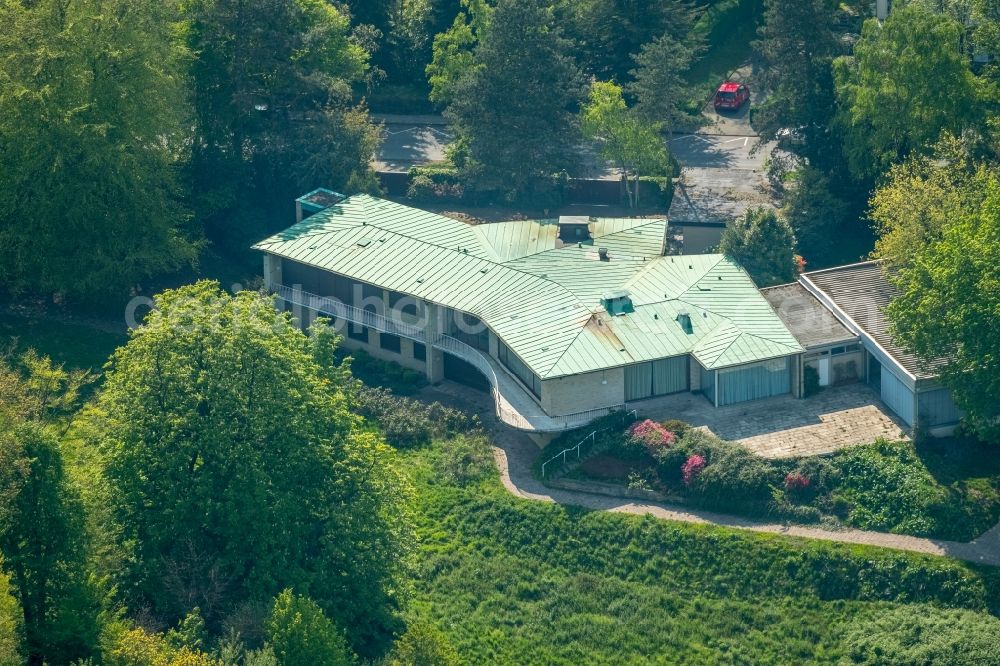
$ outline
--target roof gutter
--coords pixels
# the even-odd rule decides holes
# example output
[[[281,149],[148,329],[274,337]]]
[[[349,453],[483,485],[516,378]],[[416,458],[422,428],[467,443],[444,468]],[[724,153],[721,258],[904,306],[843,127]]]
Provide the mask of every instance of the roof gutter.
[[[891,359],[898,370],[916,384],[917,377],[900,364],[897,359],[883,347],[866,331],[849,316],[821,289],[810,280],[805,273],[799,276],[800,283],[815,297],[835,315],[848,330],[867,341],[878,349],[886,358]],[[860,262],[856,265],[870,264],[874,262]],[[818,273],[823,271],[814,271]]]

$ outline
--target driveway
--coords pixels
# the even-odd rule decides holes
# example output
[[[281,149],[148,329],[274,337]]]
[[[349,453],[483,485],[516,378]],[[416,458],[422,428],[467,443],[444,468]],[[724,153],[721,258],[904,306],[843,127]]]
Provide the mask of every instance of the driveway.
[[[383,141],[376,158],[375,169],[387,171],[406,171],[412,166],[444,161],[445,157],[445,147],[453,137],[451,130],[440,116],[396,116],[385,115],[375,117],[376,121],[383,123]]]

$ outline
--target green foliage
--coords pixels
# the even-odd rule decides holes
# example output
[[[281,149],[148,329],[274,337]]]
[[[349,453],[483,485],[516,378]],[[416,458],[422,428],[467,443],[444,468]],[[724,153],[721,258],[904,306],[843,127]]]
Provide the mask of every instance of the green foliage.
[[[129,569],[116,574],[134,603],[148,604],[159,617],[178,618],[197,605],[210,625],[243,601],[267,597],[292,584],[308,590],[360,649],[375,649],[390,636],[400,598],[404,559],[409,545],[404,483],[397,472],[391,450],[371,434],[357,431],[357,420],[348,411],[348,372],[329,363],[336,338],[320,329],[308,338],[293,326],[287,314],[276,312],[270,299],[248,292],[228,296],[214,283],[204,282],[158,295],[155,309],[112,360],[95,425],[116,524],[107,528],[129,552]]]
[[[837,456],[842,476],[834,497],[845,499],[851,507],[849,517],[851,523],[865,529],[887,530],[924,535],[933,529],[933,520],[929,512],[947,499],[947,492],[935,483],[933,477],[920,465],[911,444],[881,440],[873,445],[848,449]]]
[[[350,37],[348,20],[334,4],[320,0],[226,2],[219,0],[195,0],[184,4],[187,44],[196,57],[191,66],[195,134],[188,173],[196,216],[220,249],[242,253],[269,228],[268,215],[287,215],[290,199],[321,184],[339,191],[372,191],[375,185],[368,162],[379,140],[363,106],[353,106],[351,85],[364,79],[368,68],[366,51]]]
[[[1000,307],[1000,270],[995,259],[1000,253],[1000,187],[995,178],[978,176],[972,180],[972,186],[985,185],[982,193],[959,194],[958,198],[967,197],[974,202],[982,195],[982,205],[964,206],[937,233],[941,236],[919,246],[891,278],[900,292],[887,309],[894,337],[900,344],[926,362],[943,358],[947,360],[941,369],[941,380],[951,389],[956,402],[966,413],[966,422],[985,440],[995,442],[1000,433],[1000,403],[995,398],[1000,392],[1000,332],[994,324]]]
[[[794,281],[796,273],[795,264],[796,239],[790,225],[771,209],[750,209],[742,217],[728,224],[721,237],[719,251],[732,258],[747,271],[760,288]]]
[[[552,193],[554,174],[572,168],[577,158],[575,112],[583,93],[579,73],[570,53],[571,43],[565,40],[545,0],[499,0],[487,26],[480,31],[479,41],[473,53],[473,63],[458,80],[446,112],[453,121],[459,138],[467,142],[470,160],[463,170],[478,189],[501,193],[508,199],[539,200]]]
[[[881,26],[874,18],[866,21],[853,58],[835,60],[836,91],[839,107],[837,123],[844,136],[844,150],[852,174],[859,179],[870,180],[880,176],[893,164],[913,151],[922,151],[936,141],[944,130],[959,136],[965,129],[976,128],[982,119],[982,83],[970,71],[968,61],[959,49],[962,27],[952,18],[917,5],[908,5],[894,10]]]
[[[443,105],[449,104],[456,99],[456,87],[461,78],[474,68],[473,50],[478,41],[479,31],[488,24],[492,10],[486,2],[462,0],[467,11],[458,14],[453,24],[448,30],[437,35],[433,41],[432,60],[426,67],[426,72],[431,89],[429,97],[432,102]]]
[[[397,640],[386,662],[386,666],[458,666],[461,662],[457,652],[446,636],[431,623],[419,619],[408,623],[406,631]]]
[[[812,540],[798,540],[548,504],[512,497],[496,481],[458,489],[442,482],[433,469],[434,448],[407,452],[409,467],[418,474],[419,529],[422,545],[413,612],[445,633],[464,659],[472,663],[521,664],[582,663],[639,663],[669,657],[678,663],[836,663],[848,654],[843,630],[856,616],[883,613],[915,600],[979,610],[997,596],[996,572],[944,559]],[[992,619],[979,612],[967,614],[968,621],[990,628]],[[936,618],[947,613],[934,606],[920,611]]]
[[[627,82],[633,65],[632,56],[645,46],[662,37],[676,43],[682,41],[689,35],[694,22],[694,12],[690,3],[676,0],[574,0],[573,2],[555,3],[563,14],[562,19],[569,35],[577,41],[578,60],[587,73],[599,79]]]
[[[375,422],[388,443],[398,448],[407,448],[429,443],[435,437],[448,436],[464,432],[474,432],[480,427],[477,418],[459,410],[446,407],[437,402],[429,404],[394,395],[390,389],[360,386],[355,389],[353,407],[357,413]]]
[[[21,651],[21,636],[23,616],[20,606],[10,591],[10,584],[9,577],[3,573],[3,563],[0,559],[0,666],[20,666],[25,662]]]
[[[281,666],[297,666],[301,664],[320,664],[332,666],[347,666],[354,662],[342,634],[317,604],[307,597],[296,595],[288,588],[275,598],[274,606],[267,623],[270,644]]]
[[[54,321],[30,315],[0,315],[0,336],[9,340],[19,353],[32,349],[69,369],[99,371],[115,348],[124,342],[125,335],[95,329],[89,326],[61,321]]]
[[[53,434],[37,421],[25,421],[6,428],[0,435],[0,531],[0,552],[24,618],[25,650],[31,662],[67,663],[78,657],[89,655],[97,643],[98,600],[87,577],[82,504],[66,478],[58,443]]]
[[[927,606],[914,605],[889,609],[876,613],[862,613],[847,625],[844,638],[850,663],[868,666],[908,666],[914,664],[933,664],[937,666],[958,666],[987,665],[995,662],[1000,650],[1000,619],[962,610],[943,610]]]
[[[405,396],[414,394],[427,385],[426,375],[420,372],[389,361],[378,359],[363,351],[351,351],[351,359],[350,366],[352,375],[369,386],[384,388],[397,395]]]
[[[946,136],[934,146],[931,155],[915,155],[890,169],[883,184],[872,194],[870,217],[878,225],[879,236],[876,246],[877,257],[888,260],[895,268],[911,265],[916,254],[930,243],[939,241],[947,225],[953,220],[959,219],[981,207],[988,191],[990,181],[996,178],[996,169],[973,158],[966,143],[951,136]]]
[[[197,233],[191,229],[180,198],[176,167],[187,151],[184,129],[188,107],[182,69],[188,53],[175,42],[174,3],[123,0],[37,1],[7,0],[0,5],[0,83],[0,233],[0,281],[9,292],[55,292],[79,301],[108,295],[123,296],[141,280],[194,263],[199,246]]]
[[[764,21],[758,30],[758,39],[753,43],[756,59],[754,74],[756,86],[768,95],[764,101],[755,105],[753,112],[754,127],[767,139],[774,140],[781,129],[792,128],[802,136],[802,143],[796,151],[812,163],[830,164],[825,155],[832,149],[828,128],[835,108],[832,62],[841,49],[834,33],[834,5],[828,0],[767,0]]]
[[[648,121],[626,106],[621,88],[612,82],[595,81],[591,84],[589,101],[581,111],[581,127],[583,134],[597,146],[601,157],[606,161],[615,164],[626,178],[626,186],[630,208],[639,206],[639,181],[641,173],[663,175],[669,171],[669,158],[659,123]]]
[[[792,227],[799,252],[807,261],[810,268],[819,268],[846,262],[853,262],[869,251],[871,236],[860,220],[864,201],[856,202],[854,192],[843,192],[843,179],[829,176],[819,169],[809,165],[802,165],[796,171],[795,185],[789,187],[782,210],[782,215]],[[861,245],[853,249],[849,246],[854,239],[860,239]]]
[[[466,486],[493,475],[495,468],[495,461],[491,444],[484,432],[474,432],[469,434],[456,434],[445,440],[441,446],[436,447],[431,460],[439,476],[446,483],[458,486]]]
[[[174,645],[163,635],[150,633],[140,628],[131,628],[124,626],[110,626],[103,638],[103,665],[108,666],[222,666],[221,663],[208,654],[182,646],[178,647]]]
[[[636,66],[631,72],[634,80],[627,88],[637,99],[637,110],[645,117],[663,125],[669,130],[693,121],[686,108],[691,93],[684,77],[699,49],[697,45],[680,41],[667,33],[643,45],[632,57]]]

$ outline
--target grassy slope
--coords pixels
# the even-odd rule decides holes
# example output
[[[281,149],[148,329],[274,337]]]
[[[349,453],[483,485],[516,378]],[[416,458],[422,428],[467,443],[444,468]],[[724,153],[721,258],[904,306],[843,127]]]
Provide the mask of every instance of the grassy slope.
[[[979,569],[946,559],[915,556],[897,552],[665,522],[647,518],[585,511],[512,498],[493,477],[463,490],[440,483],[431,468],[427,450],[404,454],[417,482],[421,543],[414,612],[438,623],[469,663],[544,664],[609,663],[834,663],[848,654],[843,636],[893,608],[911,608],[919,616],[937,616],[938,608],[911,605],[926,602],[975,609],[965,617],[1000,629],[1000,622],[980,612],[989,607],[1000,611],[1000,572]]]

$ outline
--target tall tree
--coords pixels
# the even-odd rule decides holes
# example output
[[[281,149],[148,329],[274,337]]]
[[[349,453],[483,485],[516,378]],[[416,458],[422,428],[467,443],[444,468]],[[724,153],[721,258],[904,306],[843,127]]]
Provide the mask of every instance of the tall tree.
[[[197,256],[197,237],[180,202],[176,166],[185,159],[189,138],[185,128],[188,108],[181,69],[186,52],[175,40],[175,3],[146,0],[3,0],[0,4],[0,162],[0,281],[7,290],[55,292],[80,300],[111,294],[122,295],[145,278],[192,263]]]
[[[695,14],[692,4],[686,0],[565,0],[556,4],[567,27],[568,35],[577,42],[581,67],[589,74],[601,79],[628,82],[633,64],[632,57],[644,46],[665,35],[674,43],[683,42],[689,37]]]
[[[678,40],[668,32],[644,45],[632,56],[636,67],[631,72],[634,82],[629,85],[629,90],[638,100],[637,109],[649,119],[663,123],[670,131],[692,119],[684,107],[689,97],[689,87],[684,77],[694,58],[700,49],[700,45]]]
[[[963,141],[946,135],[935,147],[930,155],[914,155],[888,172],[884,184],[875,191],[871,199],[870,217],[878,227],[879,236],[876,246],[876,254],[898,268],[911,265],[918,252],[929,243],[937,241],[951,220],[958,219],[981,206],[987,193],[989,182],[997,176],[996,170],[974,159]]]
[[[228,249],[241,249],[269,229],[269,217],[289,212],[294,195],[320,185],[348,191],[371,189],[375,182],[369,164],[378,139],[363,107],[352,107],[351,84],[363,79],[367,66],[367,53],[350,39],[348,19],[326,0],[247,0],[235,3],[222,0],[194,0],[185,6],[189,22],[188,41],[195,58],[192,68],[196,132],[190,174],[197,217],[206,225],[210,238]],[[306,163],[313,154],[338,157],[325,170]]]
[[[570,54],[572,45],[563,37],[550,9],[543,0],[499,0],[474,52],[473,65],[458,82],[447,114],[454,122],[460,139],[466,142],[471,160],[467,168],[480,188],[505,193],[508,197],[533,198],[549,192],[553,174],[572,168],[577,153],[576,110],[583,92],[579,71]]]
[[[0,666],[23,666],[24,660],[21,650],[21,635],[22,617],[21,610],[16,600],[10,593],[10,585],[8,576],[3,573],[3,563],[0,559]]]
[[[457,14],[451,27],[435,36],[432,49],[432,59],[425,70],[431,90],[429,96],[431,101],[446,106],[455,99],[456,86],[463,76],[474,68],[473,51],[479,39],[479,35],[488,24],[492,15],[492,7],[484,0],[462,0],[463,11]]]
[[[798,132],[802,139],[799,153],[815,166],[821,166],[829,162],[826,158],[833,152],[828,129],[835,109],[832,63],[840,48],[834,32],[834,18],[835,4],[829,0],[767,0],[764,21],[758,29],[758,39],[752,43],[757,60],[754,72],[756,85],[768,95],[754,107],[754,126],[766,140],[774,140],[780,130],[790,128]]]
[[[984,188],[982,202],[960,212],[952,210],[949,218],[938,232],[912,252],[906,263],[891,271],[890,278],[901,291],[887,309],[894,336],[903,347],[929,363],[945,359],[940,376],[951,390],[956,402],[966,413],[966,422],[986,441],[995,441],[1000,435],[1000,370],[1000,329],[996,325],[1000,304],[1000,267],[996,260],[1000,253],[1000,184],[993,176],[974,185]]]
[[[845,138],[844,152],[852,173],[860,179],[873,179],[911,152],[929,148],[945,130],[957,135],[981,123],[983,106],[979,104],[981,84],[971,72],[968,60],[960,50],[961,26],[948,16],[931,12],[918,5],[908,5],[894,10],[882,25],[874,19],[867,20],[853,57],[835,60],[835,78],[839,108],[837,122]]]
[[[794,281],[796,272],[795,263],[795,238],[790,226],[771,209],[753,209],[747,211],[744,216],[730,223],[722,234],[719,251],[729,256],[746,269],[758,286],[765,287]]]
[[[390,639],[402,588],[401,574],[409,542],[404,483],[386,446],[361,430],[348,410],[349,373],[344,367],[324,365],[337,341],[331,328],[318,328],[310,338],[294,327],[288,315],[276,312],[270,299],[248,291],[229,297],[214,283],[203,282],[159,295],[145,324],[114,354],[100,401],[99,446],[106,461],[104,474],[111,489],[111,502],[123,546],[129,548],[131,565],[122,585],[161,617],[173,620],[197,606],[212,627],[240,602],[270,598],[289,585],[304,589],[349,636],[356,650],[368,652]]]
[[[659,123],[650,122],[626,106],[620,87],[611,82],[594,82],[591,86],[589,101],[581,111],[581,127],[585,136],[595,143],[602,158],[618,166],[625,182],[630,207],[638,207],[640,175],[666,175],[669,168],[669,158]]]

